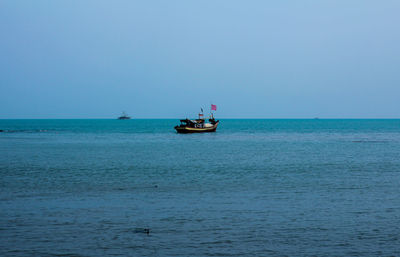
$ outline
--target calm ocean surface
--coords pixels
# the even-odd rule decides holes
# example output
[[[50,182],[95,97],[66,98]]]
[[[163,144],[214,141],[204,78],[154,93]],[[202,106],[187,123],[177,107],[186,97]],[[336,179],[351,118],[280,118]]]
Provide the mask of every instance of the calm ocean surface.
[[[281,256],[400,256],[400,120],[222,120],[216,133],[180,135],[175,133],[173,127],[179,120],[0,120],[0,164],[0,256]],[[148,227],[150,234],[143,233]]]

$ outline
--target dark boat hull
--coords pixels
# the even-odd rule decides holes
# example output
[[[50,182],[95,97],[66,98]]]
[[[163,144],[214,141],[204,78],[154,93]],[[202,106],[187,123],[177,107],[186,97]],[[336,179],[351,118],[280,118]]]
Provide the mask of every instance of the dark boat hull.
[[[179,126],[175,126],[175,131],[176,129],[177,133],[187,134],[188,133],[202,133],[215,132],[217,128],[218,124],[218,121],[216,124],[211,127],[203,128],[195,128],[184,126],[185,127]]]

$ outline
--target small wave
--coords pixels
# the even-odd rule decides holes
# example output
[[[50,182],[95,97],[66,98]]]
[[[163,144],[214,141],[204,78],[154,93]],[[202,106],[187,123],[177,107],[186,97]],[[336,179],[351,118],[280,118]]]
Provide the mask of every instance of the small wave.
[[[380,140],[355,140],[351,142],[356,143],[385,143],[390,141]]]
[[[5,133],[42,133],[49,132],[49,130],[44,129],[40,129],[24,130],[4,130],[0,129],[0,132]]]
[[[202,242],[199,244],[230,244],[233,242],[230,240],[220,240],[216,241]]]

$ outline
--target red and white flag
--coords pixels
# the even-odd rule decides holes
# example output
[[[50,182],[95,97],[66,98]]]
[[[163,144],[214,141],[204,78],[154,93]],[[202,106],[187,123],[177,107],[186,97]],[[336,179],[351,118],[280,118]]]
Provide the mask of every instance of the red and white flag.
[[[217,111],[215,110],[217,110],[217,106],[212,104],[211,105],[211,110]]]

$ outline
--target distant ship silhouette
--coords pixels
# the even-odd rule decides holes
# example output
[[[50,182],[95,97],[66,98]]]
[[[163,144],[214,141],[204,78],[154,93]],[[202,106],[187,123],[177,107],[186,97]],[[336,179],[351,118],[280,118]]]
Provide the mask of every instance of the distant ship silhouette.
[[[131,119],[130,115],[129,117],[124,111],[121,116],[117,118],[120,120],[124,120]]]

